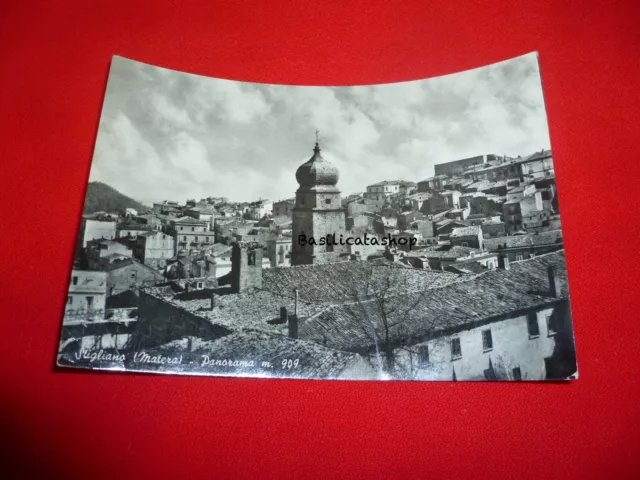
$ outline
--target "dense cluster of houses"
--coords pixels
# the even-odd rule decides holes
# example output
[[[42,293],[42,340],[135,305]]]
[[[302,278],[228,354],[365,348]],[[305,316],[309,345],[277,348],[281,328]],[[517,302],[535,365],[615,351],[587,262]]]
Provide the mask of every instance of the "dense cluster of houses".
[[[227,374],[263,375],[271,367],[271,375],[331,378],[391,378],[471,380],[486,379],[513,380],[567,378],[576,372],[563,245],[551,152],[543,150],[523,158],[484,155],[436,165],[435,176],[418,182],[386,180],[366,187],[366,192],[342,197],[336,187],[339,172],[322,158],[317,144],[312,158],[295,173],[300,185],[295,197],[274,202],[265,199],[244,203],[230,203],[227,198],[213,197],[180,205],[171,201],[158,202],[147,212],[100,213],[83,217],[64,319],[69,331],[61,344],[62,356],[80,347],[140,351],[158,358],[180,355],[180,366],[164,364],[153,368]],[[336,249],[331,245],[310,251],[296,243],[297,234],[308,230],[360,238],[372,237],[416,240],[385,247],[357,242]],[[116,326],[83,335],[77,325],[110,323]],[[225,362],[234,356],[242,360],[242,369],[230,370]]]

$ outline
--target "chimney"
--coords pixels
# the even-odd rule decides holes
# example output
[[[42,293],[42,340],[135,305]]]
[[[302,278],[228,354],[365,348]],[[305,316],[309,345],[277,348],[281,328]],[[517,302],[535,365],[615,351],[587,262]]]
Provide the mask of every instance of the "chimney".
[[[214,310],[215,306],[215,293],[211,293],[210,300],[210,310]]]
[[[498,267],[499,269],[508,270],[510,269],[510,266],[508,256],[500,254],[499,256],[498,254]]]
[[[293,315],[288,316],[287,320],[288,324],[288,334],[290,338],[298,339],[298,309],[299,293],[297,288],[295,288],[294,291],[295,296],[294,311]],[[282,308],[281,310],[281,317],[282,315]]]
[[[293,339],[297,339],[298,337],[298,321],[297,316],[294,315],[289,317],[288,322],[288,331],[289,337]]]
[[[561,287],[560,280],[558,277],[556,268],[553,266],[549,266],[547,270],[550,288],[550,292],[552,297],[559,297],[561,294]]]

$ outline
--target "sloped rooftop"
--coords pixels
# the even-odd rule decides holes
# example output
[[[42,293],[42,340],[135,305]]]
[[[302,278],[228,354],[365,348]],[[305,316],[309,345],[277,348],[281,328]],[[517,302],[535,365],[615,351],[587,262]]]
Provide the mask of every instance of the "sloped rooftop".
[[[376,263],[351,261],[332,264],[300,266],[267,269],[263,270],[263,289],[286,295],[293,295],[294,288],[298,289],[300,299],[310,303],[321,304],[339,303],[352,299],[357,292],[367,288],[374,288],[382,283],[390,283],[393,288],[402,289],[425,289],[438,287],[459,280],[458,276],[452,273],[436,272],[408,268],[396,264],[380,262]]]
[[[332,348],[353,351],[375,348],[376,339],[384,338],[383,318],[386,318],[390,331],[390,342],[407,345],[414,339],[434,335],[446,330],[463,328],[474,323],[529,308],[547,305],[568,297],[566,267],[564,251],[559,251],[512,264],[509,270],[490,270],[474,276],[466,275],[458,276],[467,280],[424,291],[385,297],[384,310],[378,298],[347,303],[329,307],[313,317],[302,322],[299,332],[301,338],[308,339]],[[552,297],[547,272],[549,266],[555,267],[561,288],[559,297]]]
[[[562,244],[562,230],[551,230],[549,231],[541,232],[537,234],[517,235],[489,238],[485,238],[483,242],[486,249],[491,250],[498,250],[499,247],[508,248],[553,244]]]

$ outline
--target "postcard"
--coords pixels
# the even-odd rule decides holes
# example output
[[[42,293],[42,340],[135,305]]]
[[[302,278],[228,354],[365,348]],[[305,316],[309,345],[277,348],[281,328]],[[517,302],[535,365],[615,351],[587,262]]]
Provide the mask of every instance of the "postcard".
[[[324,87],[259,84],[213,78],[164,69],[116,56],[112,60],[64,309],[57,361],[58,366],[100,370],[239,377],[360,380],[505,381],[566,380],[578,378],[558,193],[537,53],[533,53],[495,64],[438,78],[377,85]]]

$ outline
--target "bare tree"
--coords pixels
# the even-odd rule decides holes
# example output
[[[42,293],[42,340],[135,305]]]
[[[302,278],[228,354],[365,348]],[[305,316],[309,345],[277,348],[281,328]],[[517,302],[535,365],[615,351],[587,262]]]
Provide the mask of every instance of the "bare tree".
[[[381,373],[392,378],[415,378],[426,363],[419,347],[411,346],[429,340],[436,342],[437,335],[432,335],[437,327],[437,320],[421,313],[422,308],[427,304],[429,287],[429,273],[417,272],[409,267],[390,264],[380,265],[368,263],[362,283],[353,285],[346,293],[351,299],[342,307],[349,320],[360,332],[363,339],[373,346],[370,359]]]

